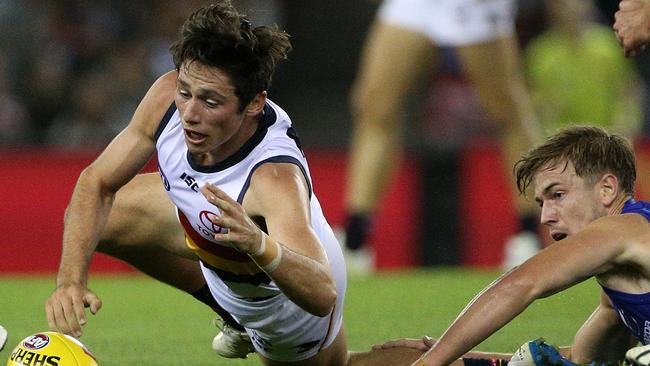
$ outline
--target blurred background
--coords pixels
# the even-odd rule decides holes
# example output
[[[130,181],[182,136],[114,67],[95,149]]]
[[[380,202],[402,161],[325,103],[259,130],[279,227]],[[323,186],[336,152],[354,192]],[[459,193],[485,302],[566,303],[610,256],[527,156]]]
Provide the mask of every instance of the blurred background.
[[[205,1],[189,0],[184,2],[153,0],[132,1],[120,0],[0,0],[0,251],[0,257],[13,259],[0,263],[0,272],[54,272],[58,266],[63,213],[78,174],[125,125],[153,80],[173,66],[168,49],[185,17]],[[470,84],[465,80],[451,50],[443,50],[443,61],[432,79],[423,81],[421,87],[410,96],[406,154],[384,198],[371,239],[376,255],[376,270],[444,265],[495,267],[502,262],[504,240],[515,231],[516,222],[505,176],[493,126],[485,115]],[[348,95],[357,70],[360,48],[380,2],[376,1],[241,0],[232,2],[258,25],[276,23],[291,35],[294,48],[288,60],[278,67],[269,96],[290,114],[305,148],[315,183],[314,188],[332,225],[339,229],[344,220],[343,197],[347,152],[351,129]],[[619,56],[604,67],[620,77],[609,79],[595,77],[606,72],[586,74],[579,85],[618,91],[604,96],[618,114],[612,117],[611,128],[633,138],[641,157],[646,155],[645,76],[648,68],[645,58],[626,60],[617,46],[610,24],[618,1],[584,2],[590,6],[580,14],[600,29]],[[542,107],[554,98],[590,110],[601,105],[592,90],[579,95],[552,83],[555,67],[545,58],[561,42],[556,38],[540,38],[560,19],[543,0],[518,0],[517,30],[528,80],[545,131],[556,129],[554,114]],[[98,271],[127,271],[126,266],[98,255],[93,266]],[[568,58],[564,72],[574,76],[595,59]],[[640,185],[650,181],[644,177],[645,166],[640,165]],[[578,62],[569,69],[570,60]],[[155,170],[154,161],[148,169]]]

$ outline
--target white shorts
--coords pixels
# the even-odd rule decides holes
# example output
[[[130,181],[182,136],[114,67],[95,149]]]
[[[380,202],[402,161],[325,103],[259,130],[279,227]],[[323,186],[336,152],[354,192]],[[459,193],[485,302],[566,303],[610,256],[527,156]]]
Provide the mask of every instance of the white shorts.
[[[382,22],[404,28],[425,35],[435,44],[441,46],[458,46],[469,45],[488,41],[514,34],[514,26],[515,4],[513,0],[385,0],[379,11],[378,17]]]
[[[345,265],[341,251],[338,246],[325,248],[337,289],[337,299],[333,311],[327,317],[318,317],[307,312],[288,299],[273,283],[255,286],[242,284],[238,289],[240,295],[235,294],[216,273],[201,262],[202,271],[212,294],[219,305],[233,316],[247,331],[257,352],[268,359],[283,362],[300,361],[314,356],[322,349],[330,346],[338,334],[343,323],[343,307],[347,282]],[[253,291],[257,288],[267,294],[272,293],[275,295],[256,298],[244,297],[240,294],[246,292],[246,285]]]

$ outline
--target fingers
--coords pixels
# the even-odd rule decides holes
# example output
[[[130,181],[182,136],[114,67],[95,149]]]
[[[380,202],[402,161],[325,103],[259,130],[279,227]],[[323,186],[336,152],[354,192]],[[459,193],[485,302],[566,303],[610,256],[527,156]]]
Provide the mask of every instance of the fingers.
[[[53,305],[50,303],[50,299],[49,298],[45,305],[48,324],[48,328],[52,331],[57,331],[58,329]]]
[[[90,307],[91,313],[96,314],[102,305],[100,299],[93,293],[87,289],[76,286],[67,286],[57,288],[47,301],[45,307],[48,323],[50,330],[59,332],[77,337],[82,337],[81,327],[86,324],[87,320],[85,312],[85,307]]]
[[[622,11],[636,11],[642,5],[637,2],[638,1],[622,0],[619,4],[619,10]]]
[[[84,296],[84,307],[89,307],[92,314],[96,315],[99,310],[102,306],[102,303],[98,296],[97,296],[92,292],[88,291]],[[84,318],[85,320],[85,315]]]
[[[229,243],[237,250],[244,253],[249,253],[254,252],[260,241],[260,231],[258,227],[247,215],[240,203],[234,200],[223,191],[214,185],[207,182],[201,189],[202,194],[204,195],[208,202],[220,209],[221,214],[208,215],[208,219],[215,225],[226,230],[214,234],[214,239],[219,242]]]
[[[216,186],[209,183],[207,183],[200,189],[208,201],[224,211],[229,211],[234,206],[238,203]]]
[[[422,339],[423,343],[429,348],[433,347],[437,341],[431,337],[429,336],[424,336]]]
[[[73,299],[59,294],[58,291],[48,300],[46,312],[48,316],[48,324],[51,330],[77,337],[81,337],[81,327],[74,310]]]

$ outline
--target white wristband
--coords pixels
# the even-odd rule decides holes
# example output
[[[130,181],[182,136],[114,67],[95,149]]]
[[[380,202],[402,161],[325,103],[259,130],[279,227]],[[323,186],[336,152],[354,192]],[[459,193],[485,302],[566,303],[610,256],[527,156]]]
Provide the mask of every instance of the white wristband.
[[[269,273],[273,272],[278,267],[280,263],[282,258],[283,250],[282,245],[278,244],[277,242],[278,252],[274,259],[269,263],[260,267],[264,272]]]
[[[271,239],[270,245],[267,245],[266,234],[262,233],[262,237],[259,248],[253,253],[248,254],[262,270],[267,273],[270,273],[279,267],[282,257],[282,245]]]
[[[255,256],[259,256],[263,254],[266,249],[266,238],[265,240],[266,235],[262,232],[262,235],[260,244],[259,248],[255,252],[250,254],[250,255]]]

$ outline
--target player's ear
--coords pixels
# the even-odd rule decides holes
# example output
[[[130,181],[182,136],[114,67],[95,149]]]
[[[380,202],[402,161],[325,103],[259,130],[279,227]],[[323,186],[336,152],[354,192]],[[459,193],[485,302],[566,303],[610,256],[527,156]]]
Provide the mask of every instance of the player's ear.
[[[619,185],[618,179],[615,175],[610,173],[605,173],[601,178],[599,182],[597,183],[599,191],[600,198],[602,202],[606,207],[612,204],[618,195],[619,191]]]
[[[262,91],[255,96],[248,104],[245,109],[245,113],[249,115],[256,115],[261,113],[265,105],[267,96],[267,91]]]

